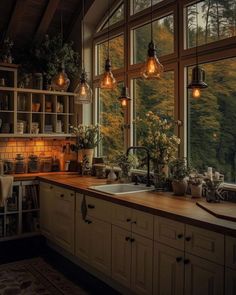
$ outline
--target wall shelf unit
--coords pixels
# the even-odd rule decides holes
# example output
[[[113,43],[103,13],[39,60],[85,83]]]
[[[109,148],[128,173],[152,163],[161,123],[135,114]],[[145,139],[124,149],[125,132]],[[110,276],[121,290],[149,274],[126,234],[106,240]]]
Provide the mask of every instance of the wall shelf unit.
[[[59,92],[43,90],[33,89],[17,88],[17,70],[14,68],[8,68],[0,65],[0,92],[0,137],[70,137],[70,125],[76,125],[76,120],[74,104],[74,100],[75,94],[70,92]]]

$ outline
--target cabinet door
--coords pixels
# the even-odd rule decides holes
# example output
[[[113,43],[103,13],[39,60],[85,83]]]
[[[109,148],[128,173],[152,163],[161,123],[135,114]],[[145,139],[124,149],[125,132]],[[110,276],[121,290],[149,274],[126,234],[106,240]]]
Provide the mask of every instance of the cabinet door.
[[[223,266],[221,266],[215,263],[210,262],[204,259],[200,258],[196,256],[187,254],[185,258],[185,294],[192,295],[197,295],[201,294],[208,295],[220,295],[224,294],[224,270]]]
[[[225,257],[226,261],[225,262],[226,266],[227,266],[236,270],[236,238],[234,237],[226,236],[225,243],[226,248],[225,249]]]
[[[54,241],[60,246],[74,255],[74,232],[75,210],[75,194],[73,191],[57,187],[55,190],[55,194],[53,207],[53,225]]]
[[[153,241],[135,234],[132,234],[131,245],[132,243],[132,259],[131,266],[132,264],[131,271],[132,276],[131,283],[131,287],[136,294],[148,295],[152,294],[152,282],[153,260]]]
[[[180,250],[175,249],[159,243],[155,243],[154,248],[154,260],[153,283],[153,295],[184,295],[184,252]]]
[[[87,215],[107,222],[111,222],[111,208],[112,204],[109,202],[102,200],[98,198],[91,197],[86,195],[87,213]]]
[[[236,293],[236,271],[228,268],[226,268],[225,277],[225,295],[235,295]]]
[[[184,250],[184,241],[185,227],[184,223],[178,222],[167,218],[156,216],[155,215],[154,232],[154,239],[155,241],[163,243],[167,245],[171,245],[171,246],[180,250]]]
[[[96,268],[100,271],[110,276],[111,274],[111,224],[101,221],[90,218],[87,219],[92,222],[91,227],[91,265]]]
[[[131,233],[123,229],[121,229],[115,226],[112,226],[112,278],[116,280],[120,283],[127,287],[130,287],[131,279],[131,244],[130,240],[131,236]]]
[[[40,183],[40,224],[41,232],[46,238],[51,239],[52,239],[52,213],[54,194],[54,188],[52,185],[45,183]]]
[[[224,235],[222,234],[211,231],[197,227],[188,225],[186,225],[185,250],[190,253],[206,259],[210,260],[219,264],[224,264]]]
[[[90,261],[90,250],[91,244],[90,240],[91,234],[91,224],[82,219],[82,215],[78,213],[76,213],[76,217],[75,234],[75,255],[83,261],[87,263]]]
[[[154,218],[152,214],[151,214],[136,210],[133,209],[132,214],[132,232],[143,236],[148,238],[153,239],[153,238]]]
[[[112,224],[116,225],[129,231],[131,231],[132,211],[132,209],[127,207],[114,204],[112,204]]]

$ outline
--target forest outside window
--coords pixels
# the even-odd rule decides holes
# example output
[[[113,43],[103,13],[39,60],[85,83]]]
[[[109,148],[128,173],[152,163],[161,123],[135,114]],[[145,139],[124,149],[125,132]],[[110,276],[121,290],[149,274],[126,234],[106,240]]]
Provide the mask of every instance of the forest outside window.
[[[174,18],[173,14],[171,14],[153,22],[153,35],[155,45],[156,43],[157,55],[162,56],[174,53]],[[146,59],[147,53],[147,46],[151,39],[151,23],[133,29],[133,64],[142,63]]]
[[[110,26],[115,24],[124,19],[124,3],[122,3],[112,14],[110,17],[109,22],[109,24]],[[104,25],[103,25],[101,30],[102,30],[108,27],[108,20],[107,20]]]
[[[132,14],[135,14],[146,9],[147,8],[151,6],[151,0],[132,0],[130,1],[131,5],[131,10]],[[154,5],[163,1],[165,0],[153,0],[152,3]]]
[[[215,171],[220,171],[225,177],[225,182],[236,183],[236,129],[233,127],[236,126],[236,93],[235,89],[236,81],[235,73],[236,63],[236,57],[224,60],[208,63],[201,65],[207,74],[207,80],[208,88],[203,90],[201,98],[196,100],[191,98],[191,93],[189,90],[188,107],[188,156],[191,162],[192,166],[202,172],[206,171],[207,167],[214,167]],[[189,66],[188,71],[189,80],[191,76],[191,69]]]
[[[236,0],[205,0],[192,5],[186,6],[186,34],[187,38],[186,47],[191,48],[196,46],[196,11],[198,11],[198,45],[202,45],[228,38],[236,36]],[[197,10],[195,9],[197,4]]]
[[[99,156],[107,156],[110,158],[114,157],[118,153],[124,152],[124,116],[123,111],[117,98],[119,97],[123,83],[118,83],[118,87],[113,91],[109,91],[102,89],[97,89],[98,105],[98,122],[101,126],[103,134],[103,138],[99,146]]]

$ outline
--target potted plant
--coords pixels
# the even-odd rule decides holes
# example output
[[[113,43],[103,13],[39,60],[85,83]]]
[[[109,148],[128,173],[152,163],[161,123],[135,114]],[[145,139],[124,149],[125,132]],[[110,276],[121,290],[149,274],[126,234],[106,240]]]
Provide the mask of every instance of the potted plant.
[[[170,163],[170,168],[171,172],[170,174],[172,181],[172,185],[173,191],[175,195],[185,195],[187,188],[187,177],[189,173],[189,169],[187,165],[187,162],[185,158],[178,158],[176,159]]]
[[[102,138],[102,133],[101,135],[100,127],[98,124],[94,125],[83,125],[81,124],[76,127],[74,126],[70,126],[71,132],[72,134],[76,136],[76,143],[71,145],[71,150],[77,152],[78,154],[78,162],[82,162],[84,157],[88,157],[89,162],[90,167],[92,165],[92,161],[94,150],[94,149]]]
[[[180,139],[174,134],[174,122],[161,117],[150,111],[146,113],[145,118],[139,118],[136,120],[139,127],[139,136],[143,139],[138,143],[147,147],[150,151],[151,160],[154,177],[154,183],[157,190],[165,190],[165,186],[168,175],[168,165],[171,161],[175,159],[175,156],[178,150],[178,147],[180,143]]]
[[[114,163],[118,165],[121,169],[121,172],[120,181],[125,183],[128,182],[129,182],[130,172],[131,168],[133,168],[137,167],[138,163],[138,159],[137,159],[136,155],[130,154],[129,155],[121,153],[122,154],[118,154],[114,159]]]
[[[203,181],[203,175],[199,174],[196,170],[193,170],[189,175],[189,183],[192,197],[195,198],[197,198],[202,197]]]

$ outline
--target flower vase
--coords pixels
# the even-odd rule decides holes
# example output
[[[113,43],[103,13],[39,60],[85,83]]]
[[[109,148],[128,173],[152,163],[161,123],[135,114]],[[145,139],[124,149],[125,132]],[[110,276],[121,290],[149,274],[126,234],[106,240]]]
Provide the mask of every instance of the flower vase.
[[[180,196],[184,196],[186,194],[187,188],[187,180],[185,179],[181,179],[183,180],[173,180],[172,182],[172,186],[174,194],[175,195]]]
[[[88,162],[88,166],[90,166],[91,168],[92,164],[94,151],[93,149],[82,149],[82,159],[85,159],[86,158]]]
[[[157,164],[156,167],[156,169],[154,169],[154,182],[155,190],[158,191],[165,191],[166,189],[166,181],[168,174],[168,165],[164,164]]]

